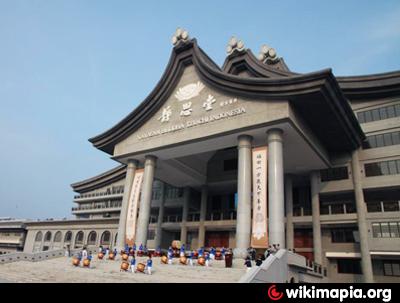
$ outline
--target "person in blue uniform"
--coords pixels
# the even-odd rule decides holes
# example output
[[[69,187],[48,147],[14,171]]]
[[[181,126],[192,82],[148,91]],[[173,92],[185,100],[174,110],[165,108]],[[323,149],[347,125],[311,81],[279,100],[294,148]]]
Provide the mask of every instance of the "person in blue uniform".
[[[210,252],[210,259],[212,260],[216,259],[215,258],[216,249],[213,247],[211,247]]]
[[[222,259],[225,259],[225,255],[226,251],[224,247],[222,247],[221,250]]]
[[[193,266],[194,252],[195,254],[194,250],[190,252],[189,257],[189,265],[192,266]]]
[[[153,263],[151,256],[149,256],[147,262],[147,272],[150,276],[152,273],[152,261]]]
[[[168,251],[168,264],[171,265],[172,265],[173,251],[171,247],[170,247]]]
[[[133,256],[130,262],[130,268],[132,273],[136,272],[136,260],[134,256]]]
[[[185,256],[185,244],[182,244],[181,248],[180,249],[180,254],[181,258],[183,256]]]
[[[115,247],[113,253],[114,253],[114,257],[118,256],[117,255],[117,249]]]
[[[134,244],[133,246],[133,250],[135,253],[136,249],[136,244]]]
[[[206,254],[205,255],[205,263],[206,267],[209,267],[210,263],[210,254],[208,253]]]
[[[125,248],[124,251],[127,255],[129,252],[129,248],[128,244],[125,244]]]
[[[201,257],[203,256],[204,252],[204,251],[203,247],[200,247],[198,251],[198,256]]]

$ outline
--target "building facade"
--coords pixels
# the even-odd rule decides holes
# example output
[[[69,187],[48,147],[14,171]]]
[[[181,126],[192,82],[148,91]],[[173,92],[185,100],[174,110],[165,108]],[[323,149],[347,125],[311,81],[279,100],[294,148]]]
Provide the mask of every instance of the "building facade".
[[[24,247],[25,239],[26,235],[25,220],[17,220],[10,218],[0,218],[0,255],[10,253],[23,251]]]
[[[89,179],[71,185],[76,194],[72,211],[77,220],[26,223],[28,233],[25,251],[59,248],[67,244],[72,247],[104,245],[122,248],[131,233],[137,245],[146,243],[149,248],[167,248],[173,240],[178,239],[190,248],[207,247],[232,247],[236,256],[243,257],[258,231],[269,239],[267,243],[294,250],[326,268],[326,274],[331,282],[399,282],[400,273],[400,72],[354,77],[335,77],[330,69],[304,74],[293,73],[271,47],[264,46],[257,57],[239,41],[233,38],[227,47],[228,55],[222,67],[217,66],[185,31],[178,30],[173,39],[174,46],[166,71],[153,91],[133,112],[107,131],[88,140],[97,148],[107,153],[120,163],[118,167]],[[258,174],[254,172],[259,162],[253,151],[265,149],[265,158]],[[136,193],[135,180],[140,180],[140,190]],[[259,174],[265,176],[258,189]],[[132,204],[139,193],[139,206]],[[254,198],[261,192],[266,195],[261,198]]]

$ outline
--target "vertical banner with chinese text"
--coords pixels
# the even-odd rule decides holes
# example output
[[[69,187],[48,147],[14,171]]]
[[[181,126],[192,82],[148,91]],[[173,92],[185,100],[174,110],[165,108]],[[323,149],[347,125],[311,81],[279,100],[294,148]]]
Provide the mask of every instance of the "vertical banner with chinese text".
[[[128,204],[128,208],[126,224],[126,236],[125,243],[129,245],[129,246],[133,246],[135,238],[137,215],[139,204],[140,194],[142,185],[143,175],[143,169],[136,170],[129,198]]]
[[[253,212],[252,225],[251,246],[255,248],[268,248],[267,216],[267,149],[266,145],[261,147],[253,148],[252,153],[252,162],[253,184]]]

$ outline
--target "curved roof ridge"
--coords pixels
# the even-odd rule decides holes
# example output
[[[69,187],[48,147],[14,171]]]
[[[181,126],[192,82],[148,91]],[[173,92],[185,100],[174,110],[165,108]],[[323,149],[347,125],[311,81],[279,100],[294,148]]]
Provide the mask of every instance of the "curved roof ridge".
[[[218,67],[198,45],[195,39],[177,44],[173,49],[167,66],[160,80],[151,92],[136,108],[118,123],[103,133],[89,139],[94,146],[112,155],[115,144],[128,136],[149,119],[163,104],[166,99],[171,95],[187,65],[193,64],[200,78],[215,89],[240,96],[265,99],[269,98],[280,99],[299,99],[303,96],[319,92],[323,89],[341,90],[330,68],[309,73],[299,74],[283,72],[278,72],[288,76],[274,77],[244,77],[228,73]],[[260,69],[263,74],[265,69],[261,69],[249,54],[247,60],[254,66]],[[341,94],[336,94],[334,102],[347,102]]]
[[[287,70],[280,69],[261,62],[258,59],[250,49],[245,50],[240,52],[233,53],[232,55],[227,56],[223,64],[222,69],[225,73],[234,74],[237,70],[237,66],[244,68],[248,70],[255,75],[253,76],[270,78],[271,77],[288,77],[294,75],[298,75],[298,73],[291,72],[287,67],[282,58],[278,58],[287,69]]]
[[[84,180],[73,183],[71,185],[74,191],[85,191],[89,190],[103,186],[107,183],[115,181],[124,177],[125,177],[126,171],[126,164],[122,164],[118,166],[97,175]]]

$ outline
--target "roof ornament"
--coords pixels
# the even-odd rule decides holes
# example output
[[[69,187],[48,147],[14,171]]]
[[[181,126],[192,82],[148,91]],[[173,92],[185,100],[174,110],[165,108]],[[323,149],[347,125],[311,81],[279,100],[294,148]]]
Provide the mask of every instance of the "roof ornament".
[[[230,55],[234,53],[235,52],[241,52],[245,50],[244,44],[242,40],[238,40],[236,37],[232,36],[230,39],[226,48],[227,54]]]
[[[278,62],[280,58],[278,57],[276,52],[274,48],[267,46],[269,45],[264,44],[263,46],[262,44],[258,57],[258,59],[264,63],[274,63]]]
[[[179,27],[178,27],[175,32],[172,38],[172,43],[174,46],[178,45],[182,40],[182,42],[186,42],[189,40],[189,36],[188,31]]]

